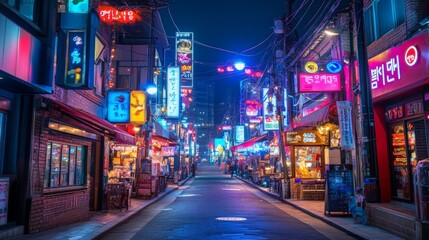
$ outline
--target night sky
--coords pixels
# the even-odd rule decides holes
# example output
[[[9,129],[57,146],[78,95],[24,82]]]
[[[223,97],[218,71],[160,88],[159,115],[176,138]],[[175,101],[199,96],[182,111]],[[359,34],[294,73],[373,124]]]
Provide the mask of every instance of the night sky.
[[[165,30],[168,36],[175,36],[176,28],[174,22],[181,32],[193,32],[196,43],[194,45],[194,81],[203,81],[211,79],[218,81],[236,81],[237,76],[219,75],[216,71],[217,66],[231,62],[237,59],[242,59],[253,67],[257,68],[264,56],[264,50],[271,42],[272,37],[258,47],[244,53],[248,55],[256,55],[251,57],[239,55],[240,53],[259,44],[267,38],[273,31],[274,19],[283,17],[285,6],[284,0],[270,0],[266,1],[246,0],[170,0],[169,5],[170,15],[167,8],[160,10]],[[205,46],[202,44],[234,52],[235,53],[231,53]],[[169,38],[170,45],[174,48],[174,38]],[[169,53],[174,55],[174,49]]]

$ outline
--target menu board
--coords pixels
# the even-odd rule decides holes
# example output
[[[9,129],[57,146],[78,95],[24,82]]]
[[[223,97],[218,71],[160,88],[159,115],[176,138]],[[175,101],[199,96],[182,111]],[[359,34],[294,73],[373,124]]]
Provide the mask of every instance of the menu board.
[[[327,165],[326,178],[325,203],[325,213],[331,214],[331,212],[339,212],[345,214],[349,214],[349,201],[350,197],[354,195],[353,182],[352,165]]]

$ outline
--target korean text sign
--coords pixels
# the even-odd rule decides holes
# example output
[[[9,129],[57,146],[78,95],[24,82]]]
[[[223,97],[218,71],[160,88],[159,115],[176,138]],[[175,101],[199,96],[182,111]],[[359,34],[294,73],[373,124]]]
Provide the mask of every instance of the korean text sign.
[[[339,127],[341,135],[341,148],[344,150],[354,150],[355,148],[354,136],[353,132],[352,121],[352,105],[350,101],[337,101],[338,115]]]
[[[130,118],[130,92],[126,91],[109,91],[108,94],[108,121],[113,122],[121,123],[125,122],[129,122]]]
[[[339,91],[341,90],[340,79],[340,74],[322,73],[308,74],[304,73],[300,73],[299,76],[299,91],[302,92],[318,92],[335,91]]]
[[[180,103],[180,71],[179,67],[169,67],[167,71],[167,117],[170,117],[175,118],[179,117]]]
[[[421,86],[427,82],[428,82],[429,72],[429,68],[426,67],[429,65],[429,31],[424,31],[424,32],[396,47],[391,48],[368,60],[369,70],[369,78],[372,91],[372,96],[374,100],[382,99],[388,94],[395,94],[405,90],[411,86],[416,87]]]

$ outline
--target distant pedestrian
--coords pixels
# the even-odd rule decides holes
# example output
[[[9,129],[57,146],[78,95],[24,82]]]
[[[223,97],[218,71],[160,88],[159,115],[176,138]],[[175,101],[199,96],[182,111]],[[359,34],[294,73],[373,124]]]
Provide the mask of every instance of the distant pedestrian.
[[[192,176],[195,177],[196,175],[196,164],[193,162],[191,165]]]

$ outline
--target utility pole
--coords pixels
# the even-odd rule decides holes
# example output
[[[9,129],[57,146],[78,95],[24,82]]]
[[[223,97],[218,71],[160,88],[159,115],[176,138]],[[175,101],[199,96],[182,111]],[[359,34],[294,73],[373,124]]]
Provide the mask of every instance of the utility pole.
[[[366,199],[369,202],[379,202],[379,196],[378,168],[377,161],[375,140],[374,119],[373,106],[371,88],[369,83],[368,62],[365,39],[363,11],[363,0],[354,0],[354,13],[357,35],[357,59],[359,64],[359,68],[360,102],[360,114],[359,119],[363,130],[357,132],[361,132],[362,136],[358,137],[359,146],[361,149],[361,160],[364,172],[364,184]]]
[[[283,79],[285,75],[284,47],[285,43],[284,28],[284,21],[280,19],[276,19],[275,24],[274,31],[277,36],[276,44],[278,47],[274,49],[275,58],[274,61],[274,75],[273,73],[274,79],[273,93],[276,98],[276,118],[278,122],[279,126],[279,136],[278,143],[280,160],[281,160],[283,165],[284,181],[285,181],[282,185],[283,190],[281,195],[283,199],[289,199],[291,195],[290,192],[290,184],[289,173],[285,151],[284,138],[284,118],[283,114],[285,106],[284,105],[284,97],[284,83]]]

